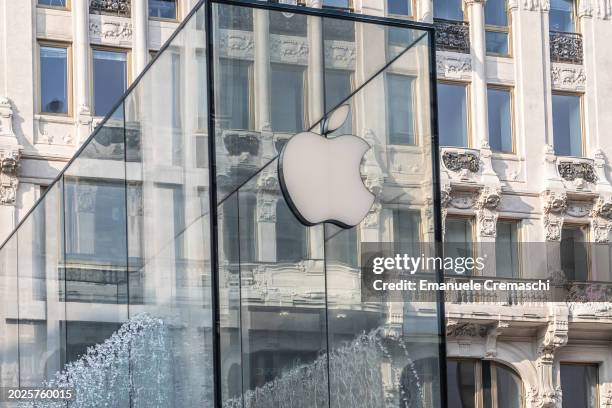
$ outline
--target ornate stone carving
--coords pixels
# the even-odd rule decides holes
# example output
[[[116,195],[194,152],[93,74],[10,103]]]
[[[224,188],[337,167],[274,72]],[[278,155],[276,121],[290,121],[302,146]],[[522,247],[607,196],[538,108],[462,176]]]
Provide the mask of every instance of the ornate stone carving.
[[[90,0],[89,12],[93,14],[103,14],[116,15],[124,17],[131,17],[131,0]]]
[[[222,57],[229,57],[251,59],[254,57],[254,46],[253,33],[230,30],[220,30],[219,35],[219,44],[218,48]]]
[[[260,145],[259,135],[255,132],[247,131],[236,131],[228,130],[223,132],[223,142],[230,156],[240,156],[243,154],[247,154],[255,157],[258,154]]]
[[[569,201],[566,210],[567,215],[578,218],[586,217],[591,211],[591,207],[592,207],[591,203],[587,202],[579,201]]]
[[[481,325],[469,322],[461,322],[454,320],[448,319],[446,327],[446,333],[447,337],[485,337],[487,333],[487,328]]]
[[[498,215],[498,211],[496,211],[501,199],[501,189],[498,187],[491,187],[487,186],[482,189],[479,197],[476,203],[478,228],[480,236],[487,237],[496,237],[496,230]]]
[[[290,37],[274,35],[270,37],[270,55],[272,60],[285,63],[292,63],[307,64],[309,51],[308,43],[306,38],[298,37]]]
[[[257,218],[258,222],[276,222],[276,205],[277,199],[275,198],[266,197],[263,193],[257,200]]]
[[[279,184],[277,175],[275,171],[269,167],[262,171],[258,178],[257,183],[258,190],[262,190],[273,191],[278,189]]]
[[[20,166],[20,149],[16,148],[11,148],[6,150],[0,150],[0,204],[5,205],[14,205],[16,200],[16,194],[19,181],[17,177],[18,170]]]
[[[351,42],[339,41],[326,41],[325,48],[325,57],[326,65],[330,68],[355,68],[356,58],[355,44]]]
[[[480,167],[479,161],[479,157],[475,154],[471,152],[467,152],[445,151],[442,156],[442,160],[446,168],[451,171],[458,172],[465,170],[475,173],[479,171]]]
[[[557,167],[559,174],[564,180],[571,181],[575,181],[581,179],[585,181],[590,183],[594,183],[598,180],[594,170],[593,163],[583,162],[560,161],[557,165]]]
[[[550,54],[551,62],[564,62],[574,64],[583,64],[583,53],[582,36],[578,33],[563,33],[550,31]]]
[[[596,200],[591,212],[591,217],[599,217],[607,219],[612,220],[612,197],[607,197],[599,196]]]
[[[546,241],[559,241],[561,237],[561,231],[563,224],[563,220],[564,214],[567,208],[567,195],[565,192],[559,191],[546,190],[542,195],[543,205],[543,218]]]
[[[76,196],[77,212],[82,213],[93,213],[95,210],[95,201],[97,191],[97,187],[93,185],[85,184],[79,184],[76,189]]]
[[[128,41],[132,39],[132,24],[128,21],[122,22],[124,21],[91,21],[89,25],[90,37],[98,37],[104,40],[123,40]]]
[[[610,18],[611,15],[612,17],[612,0],[594,0],[595,2],[595,16],[602,19],[606,19]]]
[[[539,340],[537,351],[538,358],[536,365],[538,374],[539,390],[536,406],[540,408],[556,408],[561,400],[560,388],[555,386],[553,373],[554,353],[561,347],[568,343],[568,309],[564,306],[555,306],[553,309],[551,319]]]
[[[471,57],[467,55],[464,57],[446,56],[438,55],[436,59],[437,74],[449,78],[460,78],[463,76],[471,76],[472,68]]]
[[[509,328],[509,322],[499,321],[488,329],[487,334],[486,342],[485,353],[486,358],[493,358],[497,357],[497,339],[500,334],[502,334],[504,328]]]
[[[460,21],[436,19],[434,23],[436,30],[436,37],[435,41],[437,50],[444,50],[464,53],[469,54],[470,50],[469,25],[465,22]]]
[[[535,11],[545,11],[549,10],[550,6],[549,1],[547,0],[522,0],[522,7],[524,10]]]
[[[601,396],[601,404],[602,408],[611,408],[612,406],[612,383],[608,383],[602,387]]]
[[[585,72],[583,67],[575,65],[567,65],[553,64],[551,71],[551,75],[553,88],[558,88],[575,90],[584,88],[586,80]]]

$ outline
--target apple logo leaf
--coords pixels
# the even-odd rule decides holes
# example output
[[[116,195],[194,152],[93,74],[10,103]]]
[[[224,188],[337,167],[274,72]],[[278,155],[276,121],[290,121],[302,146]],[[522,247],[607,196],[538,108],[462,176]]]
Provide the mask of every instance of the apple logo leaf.
[[[325,119],[323,122],[322,131],[323,134],[326,135],[336,130],[342,126],[346,120],[349,114],[350,110],[350,106],[347,104],[343,104],[337,108],[330,114]]]

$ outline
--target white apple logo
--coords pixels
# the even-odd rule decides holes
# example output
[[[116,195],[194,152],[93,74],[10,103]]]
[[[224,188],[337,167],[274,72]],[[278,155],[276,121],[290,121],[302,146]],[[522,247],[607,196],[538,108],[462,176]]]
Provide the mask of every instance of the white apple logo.
[[[309,226],[324,222],[330,222],[344,228],[350,228],[360,223],[368,213],[376,197],[363,184],[360,173],[360,163],[363,156],[370,148],[367,142],[355,135],[345,135],[329,138],[310,132],[303,132],[292,136],[282,149],[278,163],[281,189],[288,204],[300,222]],[[323,135],[339,128],[345,121],[350,111],[349,105],[341,105],[323,122]]]

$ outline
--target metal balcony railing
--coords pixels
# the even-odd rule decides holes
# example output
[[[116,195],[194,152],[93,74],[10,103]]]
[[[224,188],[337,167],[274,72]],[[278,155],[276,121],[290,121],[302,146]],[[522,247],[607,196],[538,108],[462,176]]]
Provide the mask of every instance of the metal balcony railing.
[[[463,21],[436,19],[434,22],[436,30],[436,49],[440,51],[451,51],[463,53],[470,53],[469,23]]]
[[[115,15],[123,17],[131,17],[131,0],[90,0],[89,12],[93,14],[102,14]]]
[[[583,64],[583,43],[581,34],[577,33],[560,32],[550,31],[550,57],[552,62],[560,62],[576,64]]]

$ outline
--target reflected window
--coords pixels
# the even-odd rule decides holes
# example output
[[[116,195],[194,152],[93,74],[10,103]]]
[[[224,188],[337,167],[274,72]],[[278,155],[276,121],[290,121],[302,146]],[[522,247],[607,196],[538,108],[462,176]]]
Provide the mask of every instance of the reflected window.
[[[588,245],[588,227],[584,225],[573,225],[569,224],[563,226],[561,234],[560,255],[561,267],[567,280],[574,281],[587,281],[589,276]]]
[[[492,150],[500,152],[511,153],[514,151],[512,116],[512,90],[496,87],[489,87],[487,91],[488,105],[488,115],[489,143]]]
[[[306,259],[308,255],[308,228],[298,221],[283,198],[279,198],[276,205],[276,245],[277,261],[284,262],[294,262]]]
[[[220,83],[217,88],[224,92],[217,92],[218,101],[217,106],[217,117],[221,124],[220,128],[243,130],[250,129],[252,121],[252,63],[248,61],[235,59],[221,59],[219,65],[219,74]]]
[[[255,197],[245,194],[239,194],[239,204],[236,206],[236,200],[230,199],[226,200],[223,205],[223,247],[226,260],[231,263],[236,264],[240,262],[253,262],[256,258],[255,250],[256,236],[256,228],[255,221],[256,201]]]
[[[245,7],[226,5],[213,8],[218,12],[217,20],[220,28],[225,29],[247,31],[253,31],[253,9]]]
[[[576,32],[575,21],[575,2],[572,0],[551,0],[549,14],[549,30],[559,32]]]
[[[507,4],[506,0],[488,0],[485,4],[485,26],[486,32],[485,36],[487,53],[491,55],[498,55],[505,56],[509,54],[509,44],[508,21]]]
[[[166,19],[177,19],[177,0],[148,0],[149,10],[149,17],[159,18]]]
[[[463,21],[464,19],[462,7],[462,0],[433,0],[434,8],[434,16],[436,19],[455,20]]]
[[[40,108],[42,113],[67,114],[69,110],[69,64],[68,60],[69,50],[68,46],[40,45]]]
[[[420,214],[417,210],[401,209],[395,209],[393,212],[393,240],[396,244],[397,250],[402,253],[413,254],[416,256],[420,256],[421,228]]]
[[[413,16],[413,9],[412,0],[387,0],[386,5],[387,3],[387,13],[391,15],[406,16]]]
[[[397,145],[415,145],[415,127],[413,109],[413,88],[414,78],[406,75],[390,74],[386,74],[387,86],[387,101],[389,136],[389,143]]]
[[[51,7],[66,8],[67,6],[67,0],[38,0],[38,5],[46,6]]]
[[[273,131],[278,132],[296,133],[304,130],[305,100],[305,72],[304,67],[300,66],[285,64],[271,64],[270,70],[271,72],[271,93],[270,97],[271,101],[271,118]]]
[[[497,222],[495,247],[496,265],[496,272],[495,276],[499,277],[514,278],[518,278],[520,275],[519,240],[519,222],[511,220],[501,220]]]
[[[556,155],[567,156],[582,156],[582,143],[582,122],[581,99],[580,95],[568,94],[552,94],[553,128],[554,149]]]
[[[269,28],[270,34],[297,36],[305,37],[307,34],[307,17],[301,14],[291,13],[271,12],[268,14],[269,18]]]
[[[449,360],[447,363],[447,376],[448,408],[476,408],[476,403],[475,364],[473,361],[459,361]]]
[[[359,265],[358,256],[358,247],[359,243],[358,234],[358,229],[355,227],[348,229],[342,229],[332,225],[326,226],[326,238],[325,255],[327,264],[330,265],[339,264],[353,267],[357,267]]]
[[[446,257],[461,258],[472,257],[474,252],[473,247],[473,229],[474,227],[472,218],[455,218],[447,217],[445,225],[444,244],[444,256]],[[452,273],[463,274],[470,273],[470,271],[459,271],[447,270],[446,273]]]
[[[208,109],[207,105],[208,101],[207,91],[206,60],[205,50],[199,49],[196,52],[196,61],[198,69],[198,91],[197,128],[207,132],[208,124]]]
[[[599,368],[597,364],[573,364],[561,363],[560,368],[561,389],[563,394],[562,403],[562,408],[595,408],[599,407],[598,398],[598,370]]]
[[[323,34],[324,41],[340,41],[355,42],[355,22],[348,20],[343,20],[328,18],[322,18]],[[330,47],[330,45],[326,43],[326,48]]]
[[[127,87],[127,52],[123,51],[114,51],[98,49],[93,49],[93,82],[94,104],[94,112],[95,116],[106,116],[123,95]]]
[[[329,112],[351,94],[353,88],[352,79],[352,71],[332,69],[327,69],[325,72],[325,93],[326,111]],[[352,134],[352,120],[353,114],[352,109],[343,125],[332,133],[339,135],[348,134]],[[352,98],[343,103],[351,104]]]
[[[456,83],[438,82],[437,89],[439,128],[439,138],[441,146],[445,146],[468,147],[468,122],[467,99],[467,85]]]
[[[351,10],[352,8],[352,1],[350,0],[323,0],[323,5],[322,3],[323,8],[328,8],[344,10]]]

